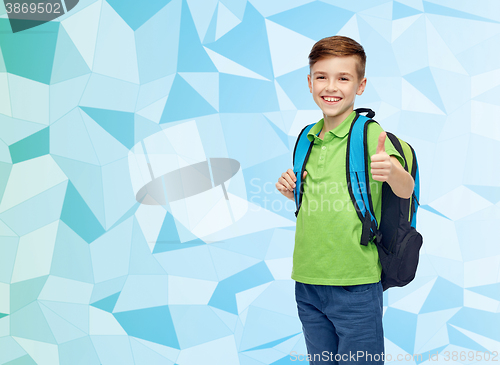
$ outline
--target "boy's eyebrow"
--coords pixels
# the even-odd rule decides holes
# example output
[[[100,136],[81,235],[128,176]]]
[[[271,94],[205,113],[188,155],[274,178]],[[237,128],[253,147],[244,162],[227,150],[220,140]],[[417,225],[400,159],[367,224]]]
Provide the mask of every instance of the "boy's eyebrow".
[[[327,72],[323,71],[315,71],[313,74],[313,76],[317,74],[327,74]],[[340,72],[337,74],[342,75],[347,75],[352,77],[353,75],[348,72]]]

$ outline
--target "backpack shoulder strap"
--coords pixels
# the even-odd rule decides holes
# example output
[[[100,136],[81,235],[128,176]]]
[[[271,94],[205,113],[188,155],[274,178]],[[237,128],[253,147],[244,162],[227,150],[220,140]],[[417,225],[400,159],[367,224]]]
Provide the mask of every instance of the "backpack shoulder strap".
[[[294,190],[294,196],[296,207],[295,217],[296,215],[297,217],[300,206],[302,198],[303,190],[302,177],[306,162],[310,152],[312,144],[307,137],[307,135],[315,123],[313,123],[304,127],[300,133],[295,144],[293,155],[293,170],[295,174],[296,178],[296,187]]]
[[[386,132],[387,136],[390,140],[397,151],[401,156],[403,159],[405,163],[404,169],[408,172],[408,162],[405,156],[405,152],[401,143],[398,137],[397,137],[393,134],[389,132]]]
[[[300,156],[304,147],[304,145],[309,143],[311,142],[307,139],[307,135],[310,130],[314,125],[316,123],[312,123],[312,124],[307,125],[303,128],[299,134],[295,143],[294,149],[293,152],[293,165],[295,166],[296,157],[297,153]]]
[[[414,189],[410,203],[410,208],[409,217],[412,227],[416,228],[416,214],[419,203],[419,181],[418,166],[415,152],[411,145],[405,141],[400,139],[391,133],[388,132],[387,135],[390,139],[393,145],[403,158],[405,162],[405,170],[410,173],[415,182]]]
[[[408,171],[414,180],[414,189],[410,205],[410,216],[411,226],[416,228],[416,213],[418,208],[419,202],[419,176],[417,159],[415,151],[411,145],[405,141],[401,141],[402,146],[406,156],[406,160],[408,163]]]
[[[369,183],[368,165],[367,131],[368,123],[375,122],[372,118],[376,115],[371,109],[356,109],[356,116],[351,126],[348,138],[346,156],[346,174],[348,189],[350,196],[357,214],[363,225],[361,240],[360,244],[365,245],[375,236],[379,239],[378,224],[374,213]],[[359,114],[367,112],[367,116]]]
[[[419,194],[420,190],[419,185],[420,185],[419,176],[419,172],[416,154],[414,149],[410,146],[411,151],[412,151],[413,160],[412,173],[411,171],[412,176],[416,176],[414,178],[414,189],[413,196],[414,200],[412,204],[413,209],[413,213],[411,221],[411,226],[415,228],[416,228],[416,215],[419,203],[420,196]]]

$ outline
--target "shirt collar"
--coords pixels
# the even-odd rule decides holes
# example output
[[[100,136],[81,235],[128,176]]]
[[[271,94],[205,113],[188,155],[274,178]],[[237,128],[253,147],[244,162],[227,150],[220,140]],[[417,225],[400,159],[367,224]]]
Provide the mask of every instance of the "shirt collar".
[[[333,133],[336,137],[340,138],[344,138],[348,133],[350,129],[352,123],[356,115],[356,111],[352,111],[346,118],[342,123],[335,128],[326,133]],[[324,125],[324,118],[323,118],[315,124],[308,133],[307,138],[312,142],[314,139],[314,135],[318,136],[322,129]]]

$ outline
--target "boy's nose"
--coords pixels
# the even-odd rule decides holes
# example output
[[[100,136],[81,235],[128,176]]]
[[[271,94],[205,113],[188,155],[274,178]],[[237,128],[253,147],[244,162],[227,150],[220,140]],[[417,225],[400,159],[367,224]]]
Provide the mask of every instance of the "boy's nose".
[[[330,83],[327,88],[328,93],[329,92],[333,92],[337,91],[337,87],[336,87],[335,83]]]

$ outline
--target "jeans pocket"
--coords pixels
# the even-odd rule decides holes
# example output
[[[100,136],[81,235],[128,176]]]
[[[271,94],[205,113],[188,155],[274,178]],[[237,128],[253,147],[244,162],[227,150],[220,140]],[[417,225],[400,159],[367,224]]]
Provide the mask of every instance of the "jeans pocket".
[[[374,285],[373,283],[367,283],[369,284],[350,285],[346,286],[342,286],[342,288],[344,291],[351,292],[367,292],[370,288],[370,287]]]

